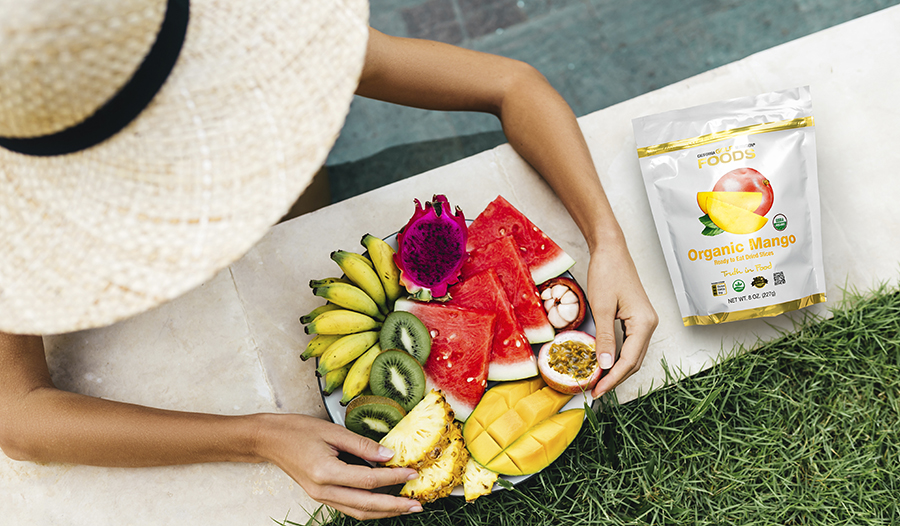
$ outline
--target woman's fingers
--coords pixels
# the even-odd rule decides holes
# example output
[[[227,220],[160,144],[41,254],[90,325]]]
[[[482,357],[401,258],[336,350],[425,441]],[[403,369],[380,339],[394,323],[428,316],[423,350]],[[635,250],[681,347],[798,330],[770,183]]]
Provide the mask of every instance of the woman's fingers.
[[[380,493],[375,493],[359,489],[337,486],[329,486],[325,492],[316,500],[337,510],[360,520],[364,520],[389,517],[422,511],[422,505],[417,501]]]
[[[593,397],[597,398],[608,392],[639,370],[649,347],[651,337],[658,324],[658,317],[642,286],[630,258],[624,248],[618,252],[614,250],[602,255],[592,255],[588,278],[589,292],[594,292],[591,305],[595,320],[597,341],[596,346],[598,363],[602,369],[609,369],[592,390]],[[624,338],[618,358],[613,361],[616,351],[615,320],[621,321]],[[616,280],[608,280],[607,276],[616,276]]]
[[[611,390],[639,370],[649,347],[649,342],[656,325],[654,317],[638,321],[633,321],[630,325],[628,320],[622,321],[625,334],[620,355],[614,366],[604,375],[593,389],[592,396],[598,398]]]

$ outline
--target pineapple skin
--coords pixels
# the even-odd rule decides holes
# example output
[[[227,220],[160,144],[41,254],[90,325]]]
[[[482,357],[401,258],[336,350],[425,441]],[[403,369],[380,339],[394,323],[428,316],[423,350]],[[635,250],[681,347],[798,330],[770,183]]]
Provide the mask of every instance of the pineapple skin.
[[[454,488],[462,482],[463,476],[469,457],[462,434],[460,424],[454,422],[451,427],[449,445],[435,462],[428,466],[419,470],[419,477],[405,484],[401,490],[400,495],[417,500],[425,504],[450,495]]]

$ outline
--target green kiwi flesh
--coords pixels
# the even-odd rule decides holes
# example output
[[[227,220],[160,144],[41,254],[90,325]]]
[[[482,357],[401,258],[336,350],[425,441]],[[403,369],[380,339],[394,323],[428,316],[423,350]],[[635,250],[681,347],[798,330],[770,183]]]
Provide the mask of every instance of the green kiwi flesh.
[[[407,412],[396,401],[380,396],[369,395],[356,397],[348,406],[345,415],[345,426],[350,430],[373,440],[378,441],[404,417]]]
[[[374,395],[385,397],[393,400],[399,404],[408,412],[424,397],[426,385],[424,371],[421,364],[410,354],[402,350],[396,349],[389,349],[384,351],[375,358],[370,374],[370,381],[369,385]]]
[[[420,364],[424,364],[429,356],[431,348],[431,335],[425,325],[414,315],[408,312],[394,311],[389,314],[383,323],[379,336],[381,349],[402,349],[417,359]]]

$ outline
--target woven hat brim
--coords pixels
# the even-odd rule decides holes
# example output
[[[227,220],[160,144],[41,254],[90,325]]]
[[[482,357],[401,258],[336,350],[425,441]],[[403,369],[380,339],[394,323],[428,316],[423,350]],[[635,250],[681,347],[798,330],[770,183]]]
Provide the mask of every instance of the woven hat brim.
[[[147,310],[192,289],[244,254],[284,215],[324,163],[344,121],[363,66],[368,30],[366,0],[234,2],[219,0],[193,0],[187,36],[177,64],[153,102],[119,134],[90,149],[59,157],[36,157],[0,150],[0,330],[17,333],[50,334],[103,326]]]

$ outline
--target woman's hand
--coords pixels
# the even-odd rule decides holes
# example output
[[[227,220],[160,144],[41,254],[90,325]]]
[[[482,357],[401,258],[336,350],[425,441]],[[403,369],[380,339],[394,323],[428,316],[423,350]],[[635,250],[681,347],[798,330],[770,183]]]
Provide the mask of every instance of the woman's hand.
[[[413,500],[370,491],[382,487],[404,483],[416,477],[416,471],[408,468],[372,468],[365,466],[347,464],[337,457],[343,451],[371,462],[384,462],[394,454],[390,450],[341,426],[312,417],[293,414],[268,414],[259,439],[260,454],[277,465],[301,485],[310,497],[339,511],[361,520],[388,517],[422,510],[420,503]]]
[[[599,366],[608,370],[593,389],[592,394],[596,399],[614,388],[640,368],[648,348],[651,336],[658,323],[658,317],[644,290],[623,238],[613,238],[608,243],[598,245],[592,250],[588,274],[587,293],[596,327],[596,347]],[[616,358],[615,320],[620,320],[624,334],[624,339],[618,361]]]

